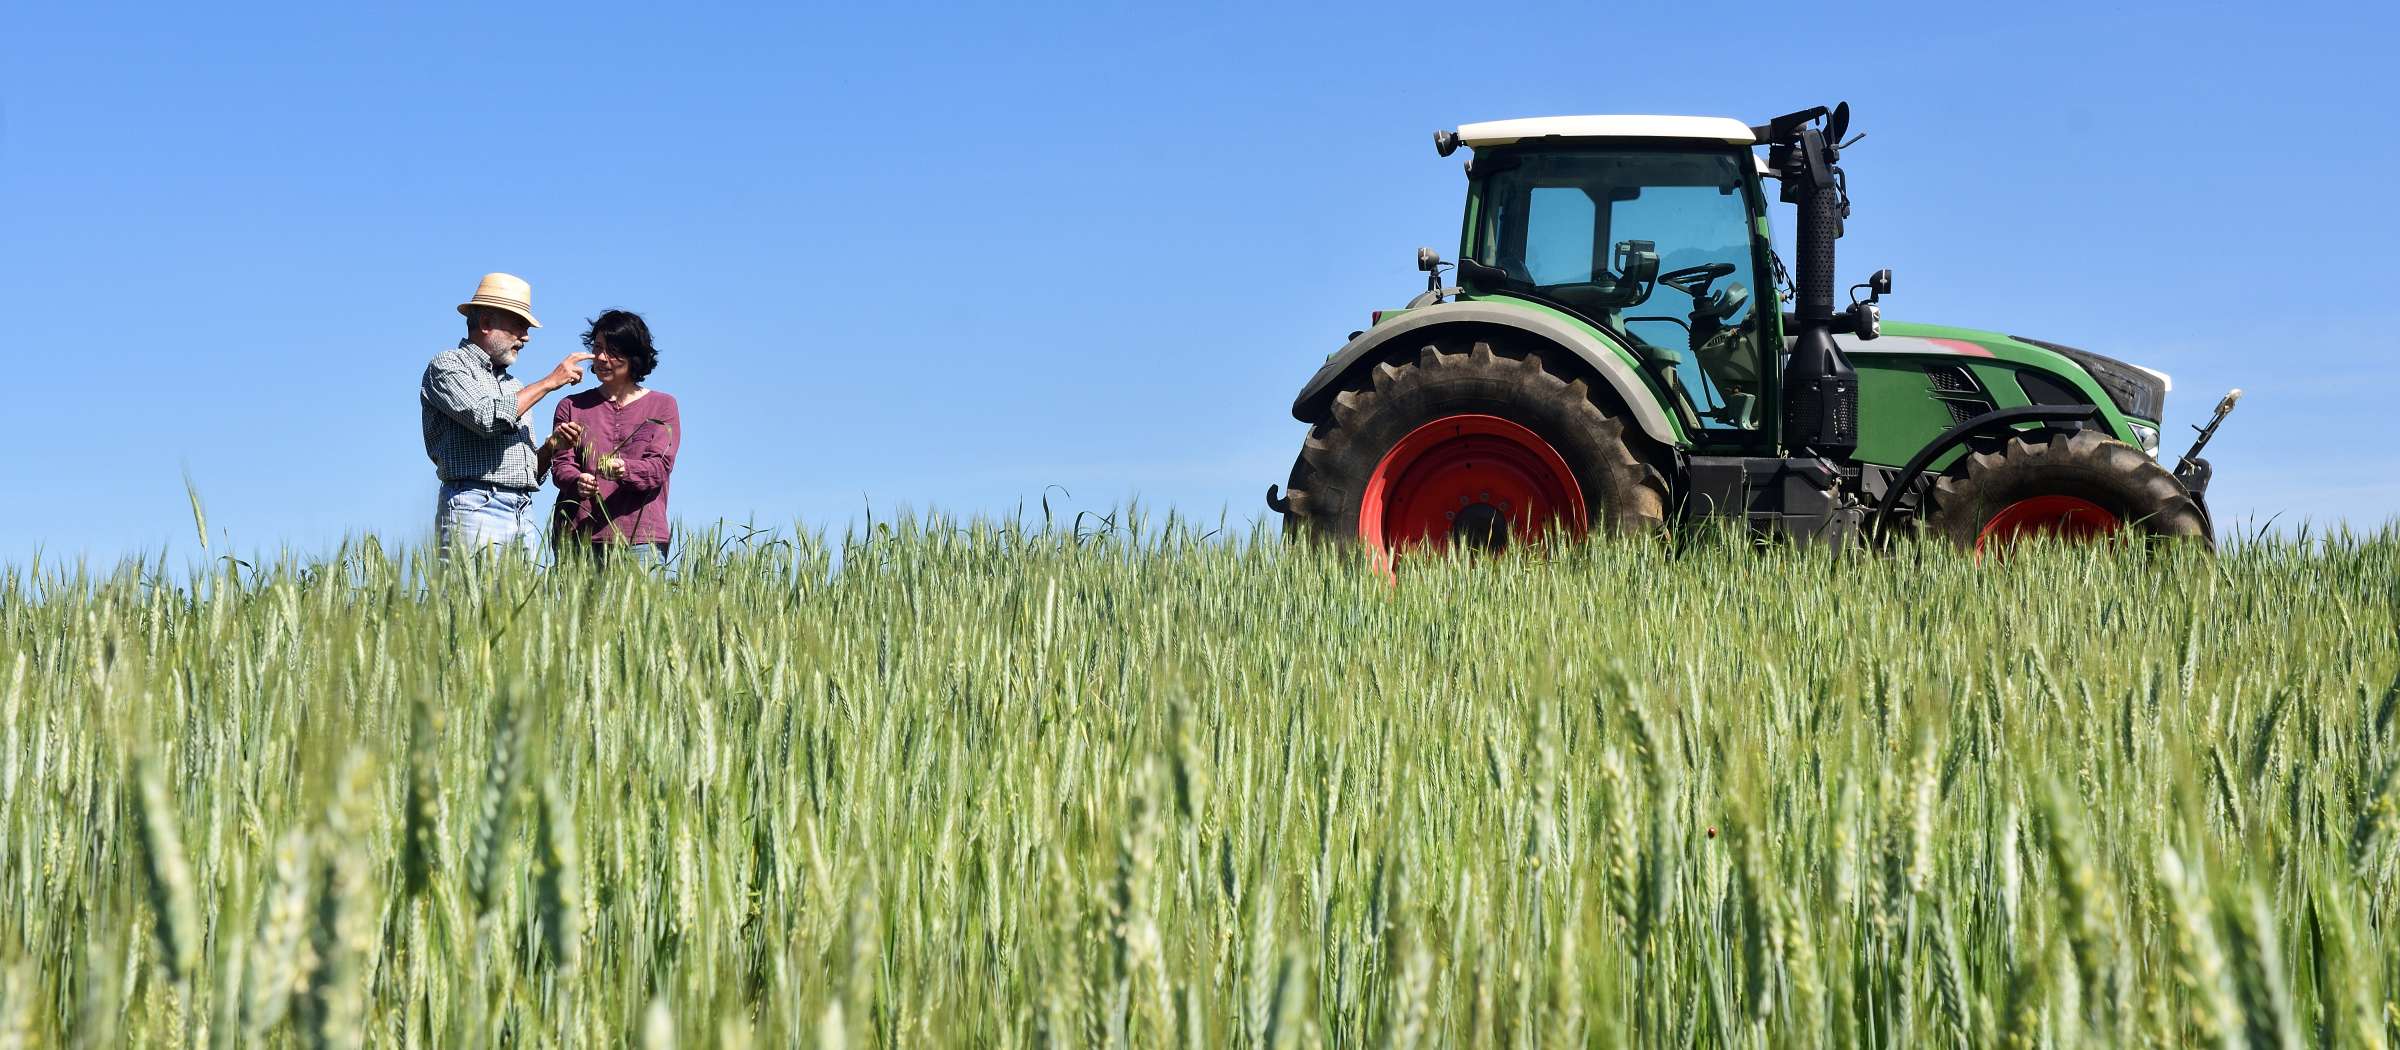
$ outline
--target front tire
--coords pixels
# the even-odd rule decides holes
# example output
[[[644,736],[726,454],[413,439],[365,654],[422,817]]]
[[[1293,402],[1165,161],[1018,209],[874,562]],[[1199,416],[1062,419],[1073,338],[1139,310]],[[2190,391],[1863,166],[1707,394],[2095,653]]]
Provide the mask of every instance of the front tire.
[[[1663,525],[1666,494],[1662,477],[1631,448],[1624,423],[1597,405],[1583,379],[1564,379],[1547,368],[1540,352],[1493,340],[1443,341],[1422,347],[1414,361],[1381,363],[1331,401],[1330,417],[1313,426],[1291,473],[1284,511],[1287,534],[1386,551],[1412,548],[1443,549],[1456,542],[1481,548],[1502,548],[1558,531],[1579,537],[1594,526],[1613,532],[1644,532]]]
[[[2171,473],[2141,450],[2089,429],[2035,443],[2015,437],[1999,452],[1970,454],[1963,475],[1937,479],[1927,527],[1963,549],[1982,554],[2038,535],[2072,541],[2097,541],[2123,534],[2157,540],[2193,540],[2215,547],[2205,514]]]

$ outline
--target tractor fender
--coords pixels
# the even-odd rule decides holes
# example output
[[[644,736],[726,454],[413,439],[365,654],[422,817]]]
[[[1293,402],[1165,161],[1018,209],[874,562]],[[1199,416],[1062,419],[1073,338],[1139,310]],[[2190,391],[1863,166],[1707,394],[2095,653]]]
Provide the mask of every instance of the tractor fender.
[[[1431,305],[1408,312],[1353,337],[1312,376],[1293,403],[1293,415],[1304,422],[1314,421],[1336,392],[1336,384],[1356,366],[1382,357],[1394,341],[1426,336],[1430,330],[1459,326],[1498,327],[1514,329],[1563,349],[1611,387],[1644,435],[1671,448],[1685,444],[1648,385],[1616,346],[1579,327],[1541,313],[1486,302],[1468,301]]]

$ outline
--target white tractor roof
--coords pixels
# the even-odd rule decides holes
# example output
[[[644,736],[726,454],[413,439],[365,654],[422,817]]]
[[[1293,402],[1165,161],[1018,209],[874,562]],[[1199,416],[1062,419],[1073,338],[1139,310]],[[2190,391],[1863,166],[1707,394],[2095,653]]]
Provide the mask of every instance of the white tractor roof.
[[[1535,138],[1656,138],[1695,139],[1749,146],[1757,143],[1749,127],[1734,118],[1640,115],[1589,115],[1525,118],[1464,124],[1457,129],[1462,143],[1471,147],[1497,146]]]

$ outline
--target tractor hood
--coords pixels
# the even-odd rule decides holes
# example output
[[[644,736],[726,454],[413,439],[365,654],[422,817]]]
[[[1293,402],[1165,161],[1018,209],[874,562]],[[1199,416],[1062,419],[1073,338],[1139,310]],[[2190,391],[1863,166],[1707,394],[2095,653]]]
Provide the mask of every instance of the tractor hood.
[[[2155,423],[2162,418],[2164,397],[2171,389],[2171,378],[2165,373],[2073,347],[2016,335],[2015,340],[2058,353],[2083,366],[2126,416]]]
[[[1979,357],[2024,355],[2029,348],[2064,357],[2068,365],[2081,369],[2121,415],[2150,425],[2160,421],[2165,396],[2171,389],[2171,378],[2165,373],[2064,344],[1988,331],[1889,320],[1882,325],[1883,338],[1870,341],[1845,341],[1845,350],[1853,354],[1913,353],[1956,354]],[[2018,357],[2021,362],[2054,372],[2061,370],[2056,362]]]

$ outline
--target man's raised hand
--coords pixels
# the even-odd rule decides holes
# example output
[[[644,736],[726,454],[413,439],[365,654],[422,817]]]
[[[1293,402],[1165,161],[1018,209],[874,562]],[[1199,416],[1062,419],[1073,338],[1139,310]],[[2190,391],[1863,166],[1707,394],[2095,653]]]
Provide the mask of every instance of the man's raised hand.
[[[583,377],[583,366],[595,356],[588,352],[579,351],[570,354],[559,363],[547,377],[553,385],[561,387],[574,385],[580,382]]]

